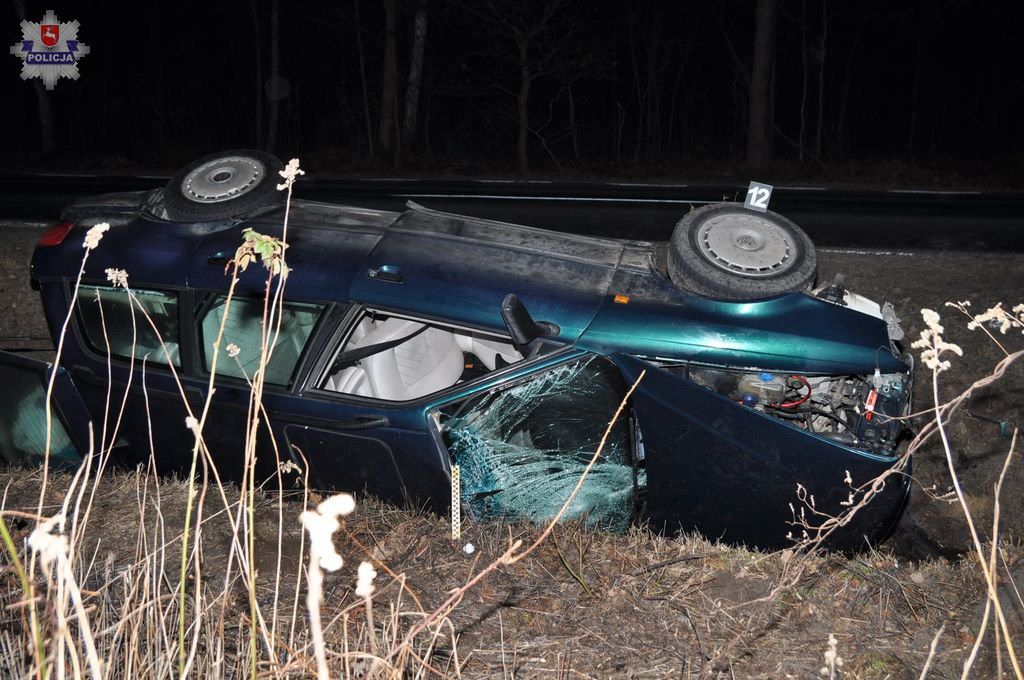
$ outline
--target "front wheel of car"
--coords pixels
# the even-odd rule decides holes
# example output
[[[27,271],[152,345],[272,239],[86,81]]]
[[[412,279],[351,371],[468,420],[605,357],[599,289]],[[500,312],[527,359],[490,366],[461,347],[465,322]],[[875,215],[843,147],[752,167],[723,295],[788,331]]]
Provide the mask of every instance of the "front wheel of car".
[[[706,297],[725,300],[746,300],[766,298],[785,293],[805,290],[813,286],[816,276],[816,252],[810,238],[793,222],[775,212],[758,212],[734,203],[722,203],[705,206],[689,213],[678,222],[673,232],[668,249],[668,274],[676,285]]]
[[[283,165],[278,158],[270,154],[253,150],[234,150],[207,155],[182,168],[167,184],[164,191],[164,207],[170,220],[186,222],[209,221],[237,217],[258,209],[282,203],[283,195],[276,188]]]

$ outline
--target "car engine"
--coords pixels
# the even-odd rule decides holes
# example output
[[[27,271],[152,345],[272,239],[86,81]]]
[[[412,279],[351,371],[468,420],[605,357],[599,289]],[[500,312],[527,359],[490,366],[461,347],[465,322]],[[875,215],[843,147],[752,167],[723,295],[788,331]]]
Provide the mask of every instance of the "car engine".
[[[774,372],[752,372],[691,364],[677,364],[665,368],[746,407],[783,421],[790,425],[851,447],[883,455],[892,455],[904,430],[899,419],[906,414],[911,388],[909,375],[900,373],[865,375],[804,375]]]

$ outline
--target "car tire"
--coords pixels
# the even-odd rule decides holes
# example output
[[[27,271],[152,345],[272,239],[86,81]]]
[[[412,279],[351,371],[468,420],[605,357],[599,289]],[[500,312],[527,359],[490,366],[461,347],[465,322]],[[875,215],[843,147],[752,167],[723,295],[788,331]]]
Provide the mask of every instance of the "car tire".
[[[745,300],[760,299],[810,288],[814,284],[817,269],[815,247],[806,233],[790,220],[771,211],[761,212],[748,209],[737,203],[720,203],[706,206],[691,212],[681,219],[675,227],[668,248],[668,277],[678,286],[706,297],[725,300]]]
[[[186,222],[210,221],[234,218],[258,209],[280,204],[284,197],[276,188],[283,165],[278,158],[270,154],[253,150],[233,150],[208,155],[189,164],[176,173],[167,184],[164,191],[164,208],[170,220]]]

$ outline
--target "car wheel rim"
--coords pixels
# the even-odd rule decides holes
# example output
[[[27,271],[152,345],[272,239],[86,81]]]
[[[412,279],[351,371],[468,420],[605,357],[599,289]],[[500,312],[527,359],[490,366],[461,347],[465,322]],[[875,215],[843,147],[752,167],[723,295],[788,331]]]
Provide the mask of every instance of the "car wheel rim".
[[[252,157],[230,156],[217,159],[201,165],[186,175],[181,186],[183,194],[190,200],[200,203],[217,203],[233,199],[250,191],[257,186],[266,173],[264,164]]]
[[[724,270],[742,276],[756,278],[775,276],[789,270],[794,264],[795,244],[790,233],[778,225],[760,216],[743,214],[726,214],[712,217],[699,226],[696,242],[698,252],[711,263]]]

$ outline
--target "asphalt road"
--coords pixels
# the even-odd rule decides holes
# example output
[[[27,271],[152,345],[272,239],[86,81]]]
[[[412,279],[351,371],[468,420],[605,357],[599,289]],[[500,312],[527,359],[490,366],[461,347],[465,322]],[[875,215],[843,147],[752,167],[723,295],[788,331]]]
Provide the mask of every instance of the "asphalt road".
[[[557,183],[541,181],[366,179],[305,176],[296,187],[297,197],[399,211],[409,199],[435,209],[572,232],[643,240],[667,240],[676,221],[693,207],[723,200],[742,200],[746,190],[743,186],[627,183]],[[976,252],[1024,252],[1024,195],[959,191],[868,191],[814,187],[777,186],[770,206],[799,224],[819,246],[865,249],[917,249]],[[0,177],[0,218],[55,219],[63,206],[81,196],[114,191],[141,190],[164,185],[165,176],[115,176],[23,175]]]

